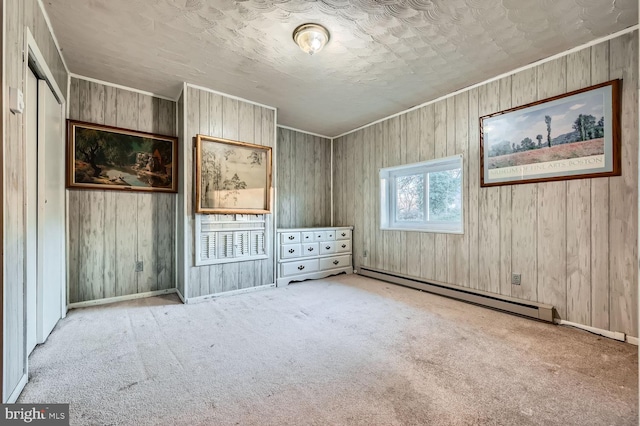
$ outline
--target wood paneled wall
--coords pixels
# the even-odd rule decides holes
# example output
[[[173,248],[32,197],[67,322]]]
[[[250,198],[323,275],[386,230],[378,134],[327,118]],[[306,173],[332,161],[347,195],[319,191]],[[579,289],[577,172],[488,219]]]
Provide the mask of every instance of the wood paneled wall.
[[[3,230],[4,303],[5,319],[3,326],[3,334],[6,353],[3,372],[3,401],[10,395],[26,372],[24,349],[24,292],[25,214],[25,188],[24,115],[12,114],[7,106],[4,115],[5,138],[4,143],[4,168],[3,179],[4,183],[3,206],[4,217]],[[18,88],[25,92],[25,80],[26,64],[23,59],[25,25],[29,28],[45,60],[62,92],[66,93],[68,77],[62,61],[37,0],[5,0],[5,49],[3,53],[5,60],[5,87]]]
[[[192,298],[275,283],[274,270],[274,256],[272,244],[274,236],[274,214],[266,215],[269,228],[269,251],[270,255],[268,259],[202,266],[195,266],[194,248],[195,219],[193,195],[193,159],[193,139],[196,134],[201,134],[274,147],[275,143],[275,111],[270,109],[207,91],[188,86],[185,103],[187,118],[186,129],[189,140],[185,141],[185,160],[181,162],[186,178],[180,188],[186,200],[185,222],[186,226],[184,234],[185,274],[188,281],[186,298]],[[221,220],[234,220],[235,215],[216,215]]]
[[[638,134],[638,35],[636,31],[470,90],[352,133],[334,141],[334,225],[354,225],[354,259],[356,266],[367,266],[429,280],[434,280],[554,305],[560,319],[637,336]],[[479,188],[479,117],[488,114],[610,80],[623,78],[622,113],[622,176],[616,177],[484,188]],[[454,235],[380,230],[378,168],[448,156],[459,153],[464,154],[464,235]],[[522,286],[511,286],[510,273],[522,273]]]
[[[278,169],[277,179],[278,184],[277,222],[279,228],[331,226],[331,140],[317,136],[278,127],[277,161]]]
[[[69,249],[68,299],[72,303],[175,288],[175,256],[176,194],[68,189]],[[176,135],[176,103],[146,95],[79,79],[71,78],[69,118],[83,121],[172,136]],[[143,261],[143,272],[136,272],[136,261]]]

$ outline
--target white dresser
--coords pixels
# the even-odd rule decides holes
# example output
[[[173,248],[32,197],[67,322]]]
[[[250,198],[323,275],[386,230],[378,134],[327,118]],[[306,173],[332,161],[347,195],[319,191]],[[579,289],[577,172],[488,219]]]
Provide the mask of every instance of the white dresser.
[[[344,272],[353,274],[352,257],[352,227],[325,227],[319,228],[277,229],[278,252],[277,285],[282,286],[292,281],[299,281],[307,279],[317,279]]]

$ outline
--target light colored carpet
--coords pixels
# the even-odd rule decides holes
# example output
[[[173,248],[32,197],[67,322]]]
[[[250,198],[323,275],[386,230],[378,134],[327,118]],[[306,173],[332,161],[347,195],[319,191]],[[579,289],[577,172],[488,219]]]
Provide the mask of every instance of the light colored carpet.
[[[194,305],[181,305],[175,297],[158,297],[71,311],[50,336],[48,343],[36,349],[30,358],[31,378],[18,402],[71,402],[71,424],[86,425],[556,425],[638,425],[637,347],[570,328],[550,325],[362,277],[345,275],[323,280],[294,283],[287,287],[222,298]]]

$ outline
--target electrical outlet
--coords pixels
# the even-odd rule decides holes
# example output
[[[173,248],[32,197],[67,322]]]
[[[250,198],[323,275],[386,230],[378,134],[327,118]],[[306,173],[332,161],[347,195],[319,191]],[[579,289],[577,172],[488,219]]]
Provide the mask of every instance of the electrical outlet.
[[[514,285],[521,285],[521,274],[512,274],[511,284]]]
[[[136,267],[135,271],[138,272],[142,272],[144,269],[143,261],[140,261],[136,262]]]

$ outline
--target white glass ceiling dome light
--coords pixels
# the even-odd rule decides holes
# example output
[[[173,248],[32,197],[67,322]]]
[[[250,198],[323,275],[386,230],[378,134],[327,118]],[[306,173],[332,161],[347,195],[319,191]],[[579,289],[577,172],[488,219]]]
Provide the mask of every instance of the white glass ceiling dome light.
[[[298,26],[293,33],[293,39],[303,51],[311,55],[320,51],[329,40],[329,31],[321,25],[308,23]]]

